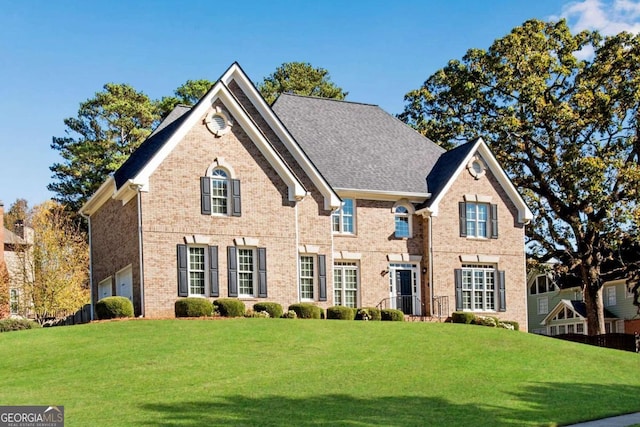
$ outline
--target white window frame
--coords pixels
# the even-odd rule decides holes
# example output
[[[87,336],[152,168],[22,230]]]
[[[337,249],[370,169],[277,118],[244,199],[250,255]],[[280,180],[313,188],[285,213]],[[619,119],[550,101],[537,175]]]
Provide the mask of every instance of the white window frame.
[[[497,307],[498,289],[498,271],[495,265],[485,264],[462,264],[462,298],[463,310],[467,311],[488,312],[495,312]],[[480,298],[480,302],[476,302],[478,295]],[[490,290],[488,285],[493,285]]]
[[[215,216],[229,216],[229,209],[231,201],[230,198],[230,190],[231,180],[229,171],[221,167],[217,167],[211,170],[210,177],[211,214]],[[224,195],[218,195],[218,186],[220,183],[224,188]],[[216,201],[220,201],[224,199],[224,209],[219,212],[219,206]],[[224,178],[223,178],[215,174],[220,172],[220,173],[224,174]]]
[[[317,257],[312,254],[304,253],[299,255],[299,283],[300,301],[315,301],[317,293],[316,291],[317,287]],[[310,285],[311,296],[304,296],[308,291],[302,287],[308,288]],[[310,271],[303,267],[311,265]],[[302,263],[304,258],[307,263]]]
[[[411,210],[406,206],[401,204],[394,207],[394,236],[397,238],[411,238],[413,234],[412,231],[412,217]],[[403,222],[406,221],[407,227],[407,235],[400,235],[398,231],[398,227],[399,221]],[[398,212],[401,208],[405,212]]]
[[[548,297],[544,296],[546,297],[539,297],[537,301],[538,313],[539,314],[548,314],[549,310],[548,299]]]
[[[490,238],[489,231],[490,226],[489,222],[491,207],[490,203],[477,202],[465,201],[466,233],[467,237],[486,239]],[[480,207],[484,207],[484,220],[480,220]],[[480,225],[484,223],[484,233],[480,234]],[[473,208],[473,218],[470,217],[470,208]]]
[[[236,247],[236,263],[237,269],[236,273],[237,289],[239,298],[255,298],[257,294],[258,282],[258,275],[257,266],[258,262],[257,257],[257,247]],[[245,254],[251,253],[251,268],[247,269],[240,268],[246,263],[241,262],[242,256]],[[251,279],[251,293],[244,292],[247,286],[243,286],[244,275],[250,275]]]
[[[356,199],[352,198],[344,198],[343,201],[342,206],[337,210],[332,213],[332,230],[334,234],[339,234],[356,235]],[[344,213],[345,204],[350,203],[352,208],[350,213]],[[351,230],[347,230],[345,225],[347,218],[351,218]]]
[[[617,304],[616,290],[616,286],[615,285],[613,286],[609,286],[605,288],[606,290],[606,302],[605,306],[609,307],[614,306]]]
[[[335,306],[339,305],[351,307],[358,307],[360,302],[360,276],[358,263],[353,261],[334,261],[333,269],[334,277],[334,292],[333,297]],[[344,285],[346,282],[346,271],[351,271],[355,272],[355,289],[346,289]],[[355,295],[353,303],[349,305],[345,304],[348,295],[347,292],[355,292]]]
[[[188,297],[206,297],[208,294],[208,265],[207,246],[203,245],[187,245],[187,281]],[[203,289],[202,294],[198,293],[192,292],[192,273],[202,273]],[[203,259],[202,266],[202,270],[192,268],[192,249],[201,249]]]

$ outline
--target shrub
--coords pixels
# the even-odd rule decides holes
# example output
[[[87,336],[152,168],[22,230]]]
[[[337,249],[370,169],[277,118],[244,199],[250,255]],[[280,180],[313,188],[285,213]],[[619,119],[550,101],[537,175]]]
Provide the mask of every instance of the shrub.
[[[311,303],[297,303],[289,306],[288,310],[293,310],[298,318],[305,319],[321,319],[324,315],[324,311],[322,308],[315,305]]]
[[[178,299],[175,303],[175,317],[202,317],[211,316],[213,311],[213,304],[208,300],[204,298],[197,298],[188,298]]]
[[[34,321],[28,319],[18,318],[8,318],[6,319],[0,320],[0,332],[6,332],[22,330],[32,329],[41,327],[41,325]]]
[[[355,320],[365,320],[366,316],[366,320],[379,321],[381,320],[381,310],[377,308],[373,307],[364,307],[359,309],[358,309],[356,313]]]
[[[128,298],[120,296],[113,296],[109,297],[106,297],[98,301],[95,306],[95,312],[99,320],[107,319],[120,318],[133,317],[134,313],[133,304]]]
[[[497,326],[499,322],[497,318],[489,316],[476,316],[474,323],[477,325],[492,327],[496,327]]]
[[[382,309],[381,312],[381,320],[384,321],[404,321],[404,314],[401,310],[393,309]]]
[[[215,310],[220,313],[220,316],[227,317],[240,317],[244,316],[245,312],[245,306],[243,302],[237,299],[227,298],[220,298],[213,302]]]
[[[499,322],[498,327],[512,330],[519,331],[519,323],[516,321],[508,321],[504,320]]]
[[[326,319],[350,320],[354,320],[355,316],[356,310],[352,308],[344,306],[335,306],[327,308],[326,313]]]
[[[266,311],[257,311],[253,309],[249,308],[251,309],[247,309],[244,315],[244,317],[251,318],[271,318],[270,314]]]
[[[263,311],[268,313],[271,318],[278,318],[282,317],[283,313],[283,308],[280,304],[273,302],[260,302],[253,305],[253,310],[256,312],[261,312]]]
[[[288,310],[287,312],[282,315],[282,318],[292,319],[296,319],[297,317],[297,315],[295,311],[293,310]]]
[[[469,324],[473,324],[476,316],[473,313],[457,311],[458,312],[453,312],[451,318],[453,323]]]

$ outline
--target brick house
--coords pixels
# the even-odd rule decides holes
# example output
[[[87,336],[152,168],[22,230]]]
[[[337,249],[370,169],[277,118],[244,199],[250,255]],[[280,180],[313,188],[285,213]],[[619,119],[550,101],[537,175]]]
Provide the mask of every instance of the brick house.
[[[185,296],[241,298],[249,308],[257,301],[276,301],[284,306],[306,300],[327,308],[334,305],[394,307],[408,314],[447,317],[458,308],[517,321],[526,330],[526,288],[524,226],[531,218],[531,213],[481,138],[447,152],[375,105],[282,94],[270,108],[238,64],[233,64],[194,107],[178,106],[80,210],[90,222],[92,303],[108,295],[125,295],[133,301],[136,315],[151,317],[173,316],[175,300]]]

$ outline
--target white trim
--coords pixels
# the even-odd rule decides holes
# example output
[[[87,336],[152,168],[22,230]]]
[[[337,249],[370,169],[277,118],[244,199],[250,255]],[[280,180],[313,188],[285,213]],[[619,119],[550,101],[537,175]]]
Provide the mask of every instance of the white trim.
[[[229,179],[236,179],[237,175],[234,170],[232,166],[227,162],[224,157],[217,157],[207,169],[205,176],[211,177],[212,172],[216,169],[222,169],[226,170],[229,174]]]
[[[335,190],[341,198],[349,198],[370,200],[383,201],[397,201],[406,199],[408,202],[417,204],[422,203],[428,199],[431,195],[430,193],[399,192],[376,190],[371,190],[348,188],[336,188]]]
[[[439,204],[449,191],[451,187],[461,173],[467,166],[471,158],[480,154],[488,168],[493,174],[496,179],[518,210],[518,223],[527,224],[533,219],[533,214],[524,201],[524,200],[510,180],[482,138],[478,138],[467,156],[458,166],[458,167],[437,197],[431,202],[430,206],[417,211],[416,213],[434,216],[438,216],[439,208]]]
[[[337,251],[339,252],[334,252],[333,255],[334,260],[359,260],[363,257],[361,253],[344,251]]]
[[[474,254],[461,254],[459,257],[461,262],[480,263],[487,263],[498,264],[500,260],[500,256],[496,255]]]
[[[324,208],[327,210],[333,210],[340,207],[340,199],[328,183],[322,176],[292,136],[273,112],[259,93],[256,88],[236,62],[223,74],[219,81],[228,86],[231,81],[235,81],[247,97],[292,155],[296,161],[309,177],[319,190],[324,197]]]
[[[116,189],[115,180],[113,176],[109,176],[106,180],[83,206],[81,207],[80,212],[82,215],[89,216],[96,212],[105,202],[115,194]]]
[[[298,252],[301,254],[318,254],[321,248],[317,245],[300,245],[298,248]]]

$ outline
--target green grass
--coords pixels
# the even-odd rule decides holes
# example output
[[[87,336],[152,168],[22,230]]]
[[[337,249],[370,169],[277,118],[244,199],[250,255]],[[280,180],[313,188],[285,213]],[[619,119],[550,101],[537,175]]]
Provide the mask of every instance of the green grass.
[[[233,319],[225,320],[133,320],[14,332],[0,334],[0,405],[64,405],[66,426],[239,426],[425,426],[527,426],[565,424],[640,410],[640,355],[577,344],[529,334],[470,325],[384,322],[266,319]]]

